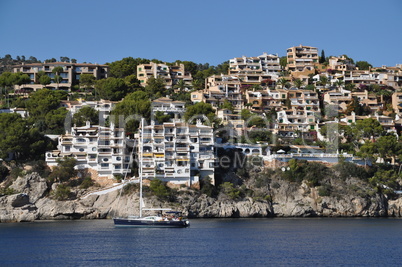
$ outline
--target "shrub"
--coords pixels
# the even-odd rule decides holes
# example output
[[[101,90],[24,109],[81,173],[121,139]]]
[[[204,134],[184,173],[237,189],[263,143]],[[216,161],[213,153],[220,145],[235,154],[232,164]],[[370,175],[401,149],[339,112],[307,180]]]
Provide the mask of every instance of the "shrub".
[[[221,188],[221,192],[222,192],[230,198],[234,200],[234,199],[238,199],[240,196],[241,191],[238,189],[234,187],[233,183],[229,182],[225,182],[220,186]]]
[[[343,180],[345,180],[350,177],[355,177],[363,180],[367,180],[369,176],[368,172],[362,167],[358,166],[355,164],[350,162],[342,161],[341,161],[332,168],[336,171],[339,172],[339,177]]]
[[[24,171],[23,169],[16,167],[18,168],[12,168],[11,172],[10,173],[11,178],[14,180],[18,178],[18,177],[23,175]]]
[[[318,187],[318,192],[319,196],[330,196],[332,188],[332,186],[327,184],[323,185]]]
[[[50,170],[47,165],[45,161],[43,160],[36,160],[38,161],[33,161],[29,163],[32,167],[32,168],[30,171],[30,173],[34,172],[38,173],[41,177],[46,178],[47,178],[50,173]]]
[[[320,163],[314,162],[309,162],[305,167],[304,171],[305,175],[305,179],[313,186],[316,186],[320,185],[322,180],[327,177],[331,175],[331,172],[329,168],[324,165]]]
[[[13,188],[7,187],[5,188],[0,188],[0,196],[3,195],[11,195],[16,193],[16,192]]]
[[[85,177],[80,185],[80,188],[85,189],[86,189],[94,185],[94,181],[92,180],[90,176],[86,176],[88,177]]]
[[[217,188],[213,185],[212,186],[210,178],[206,179],[202,179],[200,185],[201,185],[201,189],[200,190],[201,194],[205,194],[210,197],[215,198],[217,197],[218,193],[218,192]]]
[[[123,176],[120,174],[116,174],[115,173],[114,178],[119,184],[123,179]]]
[[[131,183],[129,183],[125,185],[122,190],[122,195],[128,195],[135,192],[139,191],[139,184]]]
[[[70,197],[71,193],[71,190],[69,186],[63,184],[59,184],[55,192],[54,193],[54,197],[58,200],[66,200]]]
[[[10,172],[8,168],[3,165],[0,165],[0,182],[4,181],[7,176],[7,174],[8,176]]]
[[[160,200],[168,200],[169,196],[169,190],[167,186],[160,180],[158,179],[153,179],[155,180],[151,180],[150,185],[150,187],[149,187],[152,193]]]
[[[72,158],[68,158],[66,157],[61,160],[57,160],[58,164],[55,168],[54,166],[52,173],[51,173],[48,178],[51,182],[58,181],[62,182],[67,181],[71,178],[76,176],[77,172],[74,168],[76,164],[76,159]]]

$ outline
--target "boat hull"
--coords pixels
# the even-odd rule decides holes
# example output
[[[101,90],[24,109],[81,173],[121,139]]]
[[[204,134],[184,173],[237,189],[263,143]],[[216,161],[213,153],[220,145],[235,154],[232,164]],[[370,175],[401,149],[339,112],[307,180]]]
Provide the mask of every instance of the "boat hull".
[[[163,221],[145,220],[137,219],[117,218],[113,218],[115,227],[127,227],[148,228],[180,228],[189,227],[189,222],[186,220],[180,220],[174,221],[176,220]]]

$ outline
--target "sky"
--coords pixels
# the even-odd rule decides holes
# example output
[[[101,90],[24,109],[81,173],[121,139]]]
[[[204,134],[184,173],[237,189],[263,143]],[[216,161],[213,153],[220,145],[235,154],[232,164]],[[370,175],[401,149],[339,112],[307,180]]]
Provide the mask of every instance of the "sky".
[[[9,53],[13,58],[17,56],[33,56],[40,60],[64,56],[77,59],[78,63],[85,62],[102,64],[119,60],[125,57],[156,59],[166,62],[173,62],[177,60],[207,63],[215,66],[236,57],[246,56],[251,57],[267,53],[285,56],[287,48],[300,45],[312,46],[325,51],[326,56],[339,56],[345,54],[357,61],[368,61],[373,67],[402,65],[402,0],[339,0],[335,1],[319,0],[201,0],[173,0],[169,1],[155,0],[140,1],[136,0],[0,0],[0,58]]]

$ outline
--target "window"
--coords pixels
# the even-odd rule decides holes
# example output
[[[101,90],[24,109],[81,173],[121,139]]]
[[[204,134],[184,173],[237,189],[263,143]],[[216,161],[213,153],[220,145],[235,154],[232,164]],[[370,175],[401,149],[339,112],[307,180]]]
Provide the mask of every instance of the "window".
[[[80,152],[84,152],[85,149],[84,148],[80,148],[79,150]]]
[[[107,163],[101,163],[101,167],[104,168],[108,168],[109,166],[109,164]]]

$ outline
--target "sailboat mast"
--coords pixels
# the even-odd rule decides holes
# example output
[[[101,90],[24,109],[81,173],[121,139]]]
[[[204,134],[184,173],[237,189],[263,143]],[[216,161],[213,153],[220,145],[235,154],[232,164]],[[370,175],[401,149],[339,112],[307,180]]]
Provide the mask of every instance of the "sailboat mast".
[[[139,216],[142,217],[142,211],[143,207],[142,202],[143,202],[142,195],[142,171],[143,153],[143,148],[144,124],[144,118],[142,118],[141,121],[141,136],[139,149],[140,157],[139,164],[140,166],[139,170],[140,188],[140,209]]]

